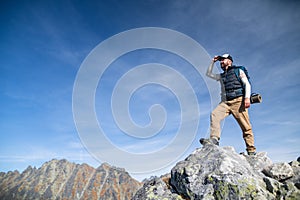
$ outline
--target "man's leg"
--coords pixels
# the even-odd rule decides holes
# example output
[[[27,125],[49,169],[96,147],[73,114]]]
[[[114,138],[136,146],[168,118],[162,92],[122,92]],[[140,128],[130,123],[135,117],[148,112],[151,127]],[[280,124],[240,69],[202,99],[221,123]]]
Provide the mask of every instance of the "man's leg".
[[[218,140],[220,139],[221,130],[220,125],[222,120],[227,117],[230,113],[229,107],[223,102],[221,102],[212,112],[210,116],[210,138],[214,138]]]
[[[254,153],[256,150],[255,146],[254,145],[254,136],[252,131],[252,127],[250,121],[248,111],[248,109],[245,109],[242,97],[240,98],[235,99],[235,102],[230,106],[232,110],[232,113],[234,117],[237,121],[239,125],[242,130],[243,134],[243,138],[245,142],[246,146],[246,151],[247,149],[248,154]]]

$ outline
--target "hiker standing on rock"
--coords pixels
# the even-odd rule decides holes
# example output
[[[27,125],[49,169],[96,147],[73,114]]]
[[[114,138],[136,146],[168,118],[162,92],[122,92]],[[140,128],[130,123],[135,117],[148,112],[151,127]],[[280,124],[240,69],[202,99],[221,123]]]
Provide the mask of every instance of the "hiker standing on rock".
[[[207,70],[206,75],[211,78],[215,80],[220,81],[222,90],[221,95],[222,99],[218,106],[212,111],[210,118],[210,138],[208,139],[201,138],[200,141],[201,144],[212,143],[219,146],[220,134],[220,125],[222,120],[231,114],[232,114],[242,130],[243,134],[243,138],[245,142],[248,155],[255,155],[256,149],[254,145],[254,137],[248,113],[248,109],[250,105],[251,86],[248,79],[248,75],[247,71],[244,67],[240,66],[236,66],[232,65],[233,59],[229,54],[225,54],[221,56],[215,56],[212,61]],[[212,73],[214,65],[218,60],[224,73],[218,74]]]

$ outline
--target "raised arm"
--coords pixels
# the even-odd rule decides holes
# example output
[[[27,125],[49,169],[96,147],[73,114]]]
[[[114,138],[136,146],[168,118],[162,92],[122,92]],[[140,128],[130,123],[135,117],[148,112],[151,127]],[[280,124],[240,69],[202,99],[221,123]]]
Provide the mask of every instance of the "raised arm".
[[[215,74],[211,71],[213,71],[214,63],[218,60],[218,56],[215,56],[212,61],[207,70],[206,75],[211,78],[215,80],[220,80],[220,74]]]

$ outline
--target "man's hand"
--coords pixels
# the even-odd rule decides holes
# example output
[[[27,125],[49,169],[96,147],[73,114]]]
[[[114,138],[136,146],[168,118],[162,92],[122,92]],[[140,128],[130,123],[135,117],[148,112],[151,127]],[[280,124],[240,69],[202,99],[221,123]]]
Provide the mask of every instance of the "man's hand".
[[[217,62],[219,60],[220,56],[214,56],[213,61],[213,62]]]
[[[244,100],[244,104],[245,108],[249,108],[250,106],[250,98],[245,98]]]

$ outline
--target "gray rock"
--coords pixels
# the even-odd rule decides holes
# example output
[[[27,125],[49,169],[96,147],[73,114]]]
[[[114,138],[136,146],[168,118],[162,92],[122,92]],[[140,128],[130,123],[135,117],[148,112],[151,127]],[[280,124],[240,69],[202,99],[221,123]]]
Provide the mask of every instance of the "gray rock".
[[[293,170],[291,166],[287,163],[283,162],[285,163],[276,163],[269,166],[264,169],[263,172],[268,176],[274,179],[279,181],[283,181],[288,179],[294,176]]]
[[[269,177],[265,177],[264,180],[265,181],[267,190],[275,196],[276,196],[276,199],[300,199],[300,191],[290,182],[282,183],[276,180]]]
[[[162,178],[154,177],[151,178],[146,180],[144,183],[143,187],[139,190],[136,193],[132,199],[133,200],[160,200],[164,199],[169,200],[184,200],[178,194],[174,193],[172,193],[169,187],[170,187]]]
[[[274,179],[268,177],[264,177],[264,180],[266,184],[266,189],[273,194],[276,195],[279,193],[279,194],[281,193],[280,190],[283,186],[283,184]]]
[[[291,178],[286,181],[288,181],[292,182],[299,190],[300,188],[300,162],[298,161],[293,161],[289,163],[293,170],[294,176]]]
[[[262,171],[273,164],[273,163],[270,158],[267,157],[267,153],[265,152],[259,152],[254,156],[250,156],[243,154],[249,163],[255,171],[262,175]]]
[[[289,164],[273,164],[264,152],[260,152],[254,156],[250,156],[236,153],[232,147],[221,147],[210,144],[205,144],[205,146],[196,150],[184,160],[177,163],[171,171],[171,175],[159,178],[153,178],[145,182],[144,186],[134,195],[134,200],[146,199],[150,200],[155,199],[172,199],[186,199],[195,200],[202,199],[206,200],[225,199],[231,200],[238,199],[253,199],[257,200],[270,199],[300,199],[300,190],[296,187],[299,182],[300,170],[299,161],[294,161]]]
[[[266,190],[264,181],[256,171],[252,167],[247,160],[245,156],[237,154],[232,147],[226,147],[222,148],[214,145],[207,144],[202,148],[197,150],[183,161],[178,163],[171,171],[171,184],[178,193],[189,199],[274,199],[275,197]]]

